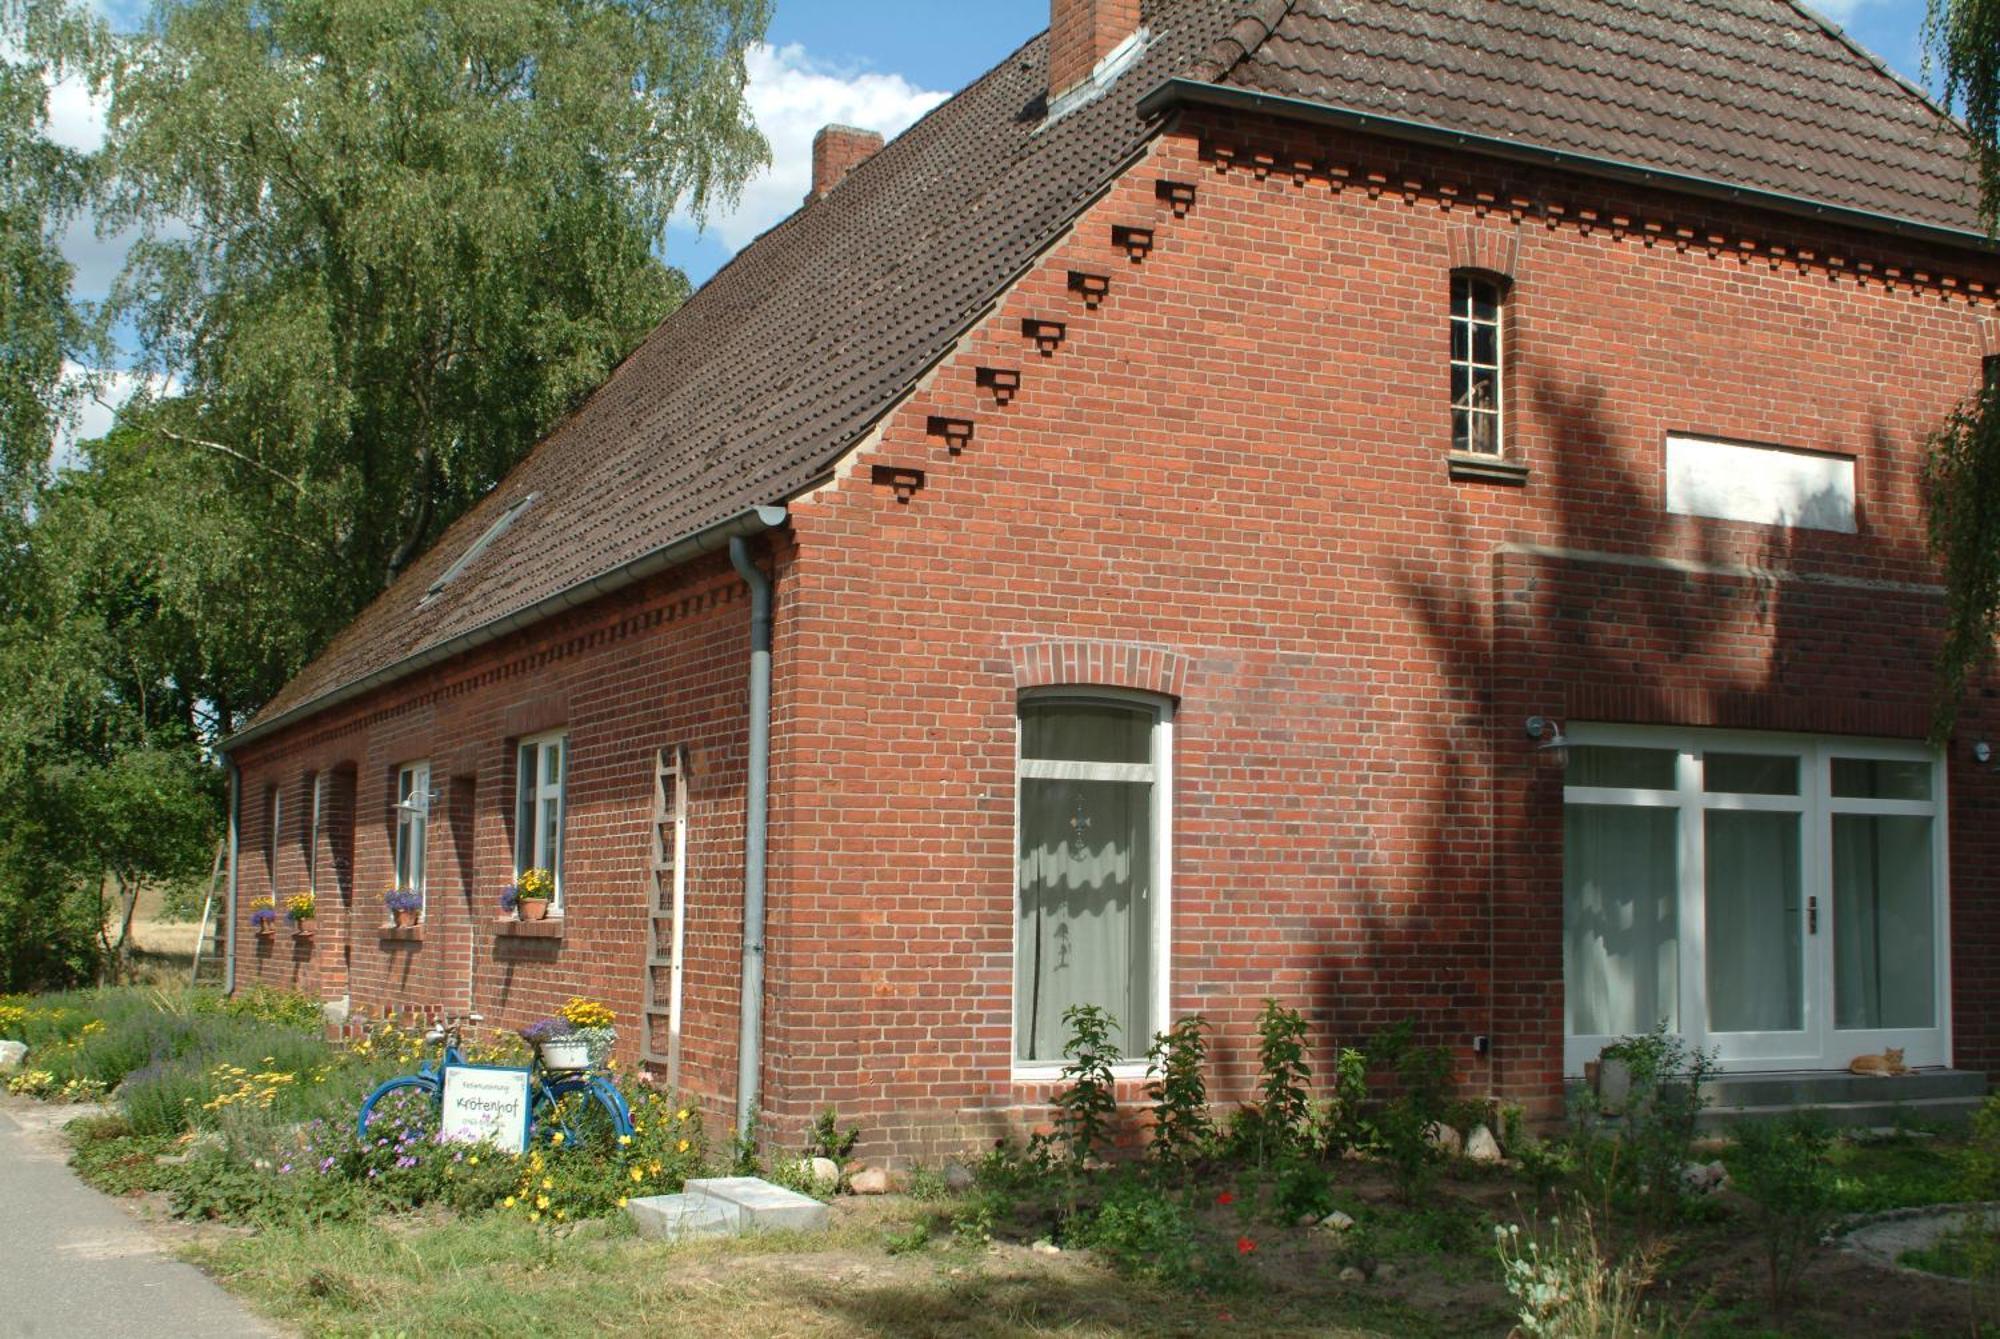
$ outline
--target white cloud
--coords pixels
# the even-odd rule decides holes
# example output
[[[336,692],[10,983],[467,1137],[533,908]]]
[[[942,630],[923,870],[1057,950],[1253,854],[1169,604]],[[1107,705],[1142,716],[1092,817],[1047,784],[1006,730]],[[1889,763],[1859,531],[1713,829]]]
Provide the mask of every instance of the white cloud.
[[[70,383],[93,382],[87,394],[83,395],[71,420],[58,431],[52,453],[52,468],[58,471],[83,464],[78,448],[79,444],[103,437],[113,426],[117,412],[143,383],[155,394],[169,393],[174,383],[163,377],[109,369],[89,369],[73,362],[65,362],[64,376]]]
[[[797,43],[778,48],[759,43],[747,53],[748,86],[745,95],[757,124],[770,145],[772,164],[746,183],[736,207],[712,214],[707,228],[732,250],[738,249],[799,207],[811,185],[811,148],[814,135],[827,124],[837,123],[875,130],[891,139],[949,96],[949,92],[921,89],[897,74],[841,71],[818,63]]]

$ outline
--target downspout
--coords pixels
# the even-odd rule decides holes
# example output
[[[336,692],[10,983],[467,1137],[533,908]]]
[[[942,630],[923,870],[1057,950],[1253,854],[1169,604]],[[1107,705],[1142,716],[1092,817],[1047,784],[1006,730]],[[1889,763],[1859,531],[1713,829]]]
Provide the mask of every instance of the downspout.
[[[228,876],[225,901],[226,933],[224,992],[232,996],[236,987],[238,924],[237,918],[241,782],[241,769],[231,754],[223,753],[228,782],[227,823]]]
[[[742,1140],[750,1134],[758,1106],[764,997],[764,971],[771,672],[772,662],[772,584],[753,561],[746,540],[738,535],[729,540],[730,561],[749,588],[752,603],[744,857],[744,893],[737,1100],[737,1137]]]

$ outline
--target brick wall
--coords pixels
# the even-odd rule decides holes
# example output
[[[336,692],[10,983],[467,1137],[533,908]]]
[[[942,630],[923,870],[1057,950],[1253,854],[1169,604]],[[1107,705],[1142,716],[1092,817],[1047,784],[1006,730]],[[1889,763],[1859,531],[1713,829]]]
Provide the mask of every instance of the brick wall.
[[[287,791],[285,831],[308,812],[312,774],[325,770],[336,779],[321,842],[333,865],[351,864],[346,879],[320,878],[321,925],[311,946],[244,939],[238,977],[294,985],[334,998],[350,992],[357,1012],[374,1016],[479,1009],[492,1028],[513,1027],[551,1013],[573,993],[603,999],[621,1018],[620,1055],[636,1061],[643,996],[654,756],[659,748],[684,745],[690,756],[684,1052],[686,1086],[721,1111],[733,1097],[741,919],[742,802],[749,605],[725,558],[714,558],[660,579],[303,724],[244,751],[244,795],[254,799],[276,784]],[[513,877],[516,740],[560,727],[569,733],[564,910],[556,939],[501,934],[497,898]],[[382,894],[393,882],[397,768],[428,759],[438,797],[430,819],[427,908],[420,932],[386,933]],[[265,891],[268,804],[244,805],[241,906]],[[279,888],[304,886],[303,848],[286,836],[279,857]]]
[[[1321,1050],[1415,1017],[1422,1038],[1456,1048],[1465,1084],[1553,1108],[1561,1070],[1561,774],[1525,747],[1527,715],[1922,737],[1929,713],[1932,593],[1917,490],[1921,438],[1978,378],[1981,275],[1866,240],[1530,171],[1484,172],[1439,156],[1218,118],[1188,120],[1107,194],[893,415],[834,484],[793,508],[800,555],[782,584],[771,982],[772,1123],[789,1129],[829,1102],[862,1122],[883,1150],[914,1157],[1041,1118],[1046,1089],[1011,1078],[1015,708],[1022,686],[1067,680],[1162,691],[1176,699],[1172,1001],[1215,1021],[1218,1090],[1241,1097],[1254,1070],[1253,1014],[1268,993],[1306,1011]],[[1862,531],[1848,536],[1666,515],[1662,441],[1669,430],[1843,452],[1857,459]],[[1529,468],[1523,486],[1449,478],[1445,323],[1449,270],[1465,263],[1507,272],[1509,456]],[[1953,763],[1954,963],[1959,1064],[2000,1067],[1994,1031],[1993,779]],[[1717,569],[1713,577],[1532,556],[1541,549],[1658,556]],[[1982,699],[1965,730],[2000,728]]]

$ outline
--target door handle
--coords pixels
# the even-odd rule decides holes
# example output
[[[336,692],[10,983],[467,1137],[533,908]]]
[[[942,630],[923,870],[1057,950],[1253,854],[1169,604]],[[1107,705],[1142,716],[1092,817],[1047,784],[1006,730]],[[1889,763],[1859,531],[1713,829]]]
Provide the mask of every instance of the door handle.
[[[1819,916],[1816,896],[1809,896],[1808,901],[1808,933],[1816,935],[1818,931],[1818,920]]]

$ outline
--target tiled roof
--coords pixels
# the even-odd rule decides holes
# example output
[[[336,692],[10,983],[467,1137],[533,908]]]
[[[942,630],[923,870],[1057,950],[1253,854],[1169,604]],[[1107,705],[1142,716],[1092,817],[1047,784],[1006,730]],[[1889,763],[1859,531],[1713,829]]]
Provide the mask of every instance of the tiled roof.
[[[1044,127],[1046,37],[1038,37],[862,164],[833,191],[762,235],[653,332],[604,384],[303,670],[259,715],[263,724],[598,578],[759,504],[781,500],[823,474],[1153,134],[1137,104],[1166,78],[1183,76],[1706,177],[1947,227],[1976,230],[1966,163],[1935,110],[1821,22],[1776,0],[1150,0],[1151,44],[1104,96]],[[422,594],[511,504],[532,493],[535,503],[429,601]]]
[[[1963,144],[1935,109],[1829,24],[1785,0],[1296,0],[1263,41],[1219,78],[1230,85],[1719,181],[1922,223],[1975,231],[1980,228]]]

